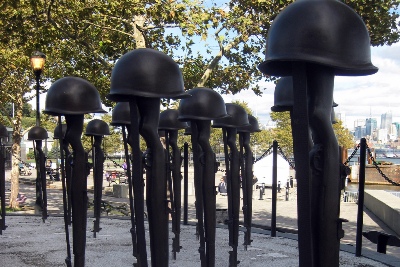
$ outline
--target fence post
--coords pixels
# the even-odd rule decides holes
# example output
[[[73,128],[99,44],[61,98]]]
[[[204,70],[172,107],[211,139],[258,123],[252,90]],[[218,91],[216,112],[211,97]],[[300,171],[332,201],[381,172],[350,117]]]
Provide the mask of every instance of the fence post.
[[[276,237],[276,223],[277,195],[277,148],[278,144],[276,140],[274,140],[273,143],[273,159],[272,178],[272,205],[271,224],[271,235],[272,237]]]
[[[183,198],[184,204],[184,212],[183,216],[184,220],[184,225],[187,225],[188,223],[188,154],[188,144],[186,141],[184,144],[184,200]]]
[[[358,205],[357,223],[356,240],[356,256],[359,257],[361,256],[362,243],[362,239],[363,217],[364,196],[365,180],[365,174],[366,152],[366,139],[362,137],[360,145],[360,161],[359,178],[359,182]]]

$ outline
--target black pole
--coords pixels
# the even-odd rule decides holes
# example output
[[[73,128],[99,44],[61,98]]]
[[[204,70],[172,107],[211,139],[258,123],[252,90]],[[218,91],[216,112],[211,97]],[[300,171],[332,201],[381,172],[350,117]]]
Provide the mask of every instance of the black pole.
[[[64,222],[65,236],[67,248],[67,257],[65,260],[67,267],[72,267],[71,254],[70,240],[69,229],[68,225],[70,225],[71,221],[71,213],[68,212],[68,208],[70,205],[70,201],[68,200],[67,193],[66,179],[65,166],[64,150],[66,141],[64,139],[63,133],[62,129],[61,116],[58,116],[59,128],[59,134],[60,138],[59,141],[61,165],[60,169],[61,171],[62,190],[63,200]]]
[[[101,211],[102,190],[103,184],[103,174],[104,154],[101,148],[101,145],[103,138],[102,136],[93,136],[94,140],[92,154],[93,152],[93,167],[94,189],[94,215],[95,219],[94,223],[93,236],[96,237],[96,233],[101,231],[100,223]]]
[[[122,127],[122,132],[124,148],[125,160],[127,163],[127,169],[126,171],[128,180],[129,192],[129,204],[130,210],[131,228],[130,230],[132,242],[133,255],[136,259],[138,257],[137,240],[135,214],[133,196],[133,184],[132,180],[131,161],[129,155],[128,144],[129,140],[128,142],[126,135],[126,130],[125,132],[126,127],[124,124]],[[130,131],[128,127],[128,132]],[[130,134],[128,140],[131,136]]]
[[[42,148],[42,140],[36,140],[36,146],[38,162],[38,166],[37,167],[39,171],[38,171],[41,183],[42,201],[41,205],[42,209],[42,219],[44,223],[48,216],[47,211],[47,193],[46,182],[45,161],[45,157]]]
[[[5,153],[4,146],[1,141],[1,137],[0,139],[0,184],[1,204],[1,213],[0,230],[0,234],[2,234],[2,230],[6,230],[5,219],[6,215],[5,196]]]
[[[130,132],[132,143],[131,147],[132,151],[132,162],[133,164],[132,179],[134,194],[134,204],[136,224],[137,238],[137,245],[138,251],[137,260],[138,266],[148,267],[147,258],[146,241],[145,237],[144,216],[144,195],[143,180],[142,163],[141,165],[142,157],[142,153],[140,149],[139,130],[139,117],[136,99],[132,99],[129,103],[130,107],[130,113],[131,119]]]
[[[36,126],[40,126],[40,103],[39,98],[40,80],[40,72],[35,72],[36,84]]]
[[[178,136],[178,130],[171,130],[166,132],[166,134],[169,138],[169,144],[171,148],[172,154],[172,171],[173,197],[174,195],[172,206],[173,204],[173,215],[172,213],[173,223],[172,228],[174,235],[173,241],[173,245],[174,259],[176,259],[176,252],[180,252],[181,247],[180,242],[180,235],[181,227],[180,229],[181,219],[181,177],[182,179],[181,170],[181,156],[180,151],[177,144]]]
[[[240,199],[240,187],[239,164],[239,154],[236,146],[236,142],[237,128],[223,128],[223,130],[226,134],[226,143],[229,148],[230,154],[229,167],[225,169],[227,169],[228,201],[228,205],[229,221],[231,226],[229,233],[229,244],[232,248],[232,251],[229,252],[229,266],[236,266],[239,262],[237,259],[237,253],[239,230],[239,221]],[[229,157],[226,149],[225,157]]]
[[[188,169],[189,165],[188,154],[188,144],[186,141],[184,144],[184,199],[183,197],[184,205],[184,212],[183,216],[184,220],[183,221],[184,225],[187,225],[188,223]]]
[[[272,237],[276,237],[276,222],[277,202],[277,144],[278,144],[276,140],[274,140],[273,143],[273,156],[272,181],[272,204],[271,225],[271,235]]]
[[[249,212],[251,212],[249,209],[250,204],[248,203],[251,201],[249,195],[249,189],[252,185],[249,179],[247,169],[247,163],[244,152],[245,141],[246,137],[249,133],[248,132],[246,136],[244,132],[239,132],[239,148],[240,146],[239,155],[242,180],[243,207],[242,205],[243,217],[244,226],[246,229],[244,235],[244,242],[243,244],[246,251],[248,246],[251,242],[250,238],[251,226],[251,222],[249,222]],[[246,157],[248,152],[246,149]],[[251,190],[250,193],[251,196]]]
[[[366,139],[362,137],[360,145],[360,160],[359,177],[359,181],[358,204],[357,222],[356,243],[356,256],[359,257],[361,256],[362,244],[363,216],[364,198],[365,179],[366,145]]]
[[[201,165],[201,156],[202,151],[199,145],[198,140],[198,128],[197,121],[193,120],[192,119],[191,124],[192,136],[191,134],[193,155],[194,171],[195,197],[196,199],[195,204],[196,208],[197,226],[197,232],[200,243],[199,251],[201,264],[202,267],[207,267],[205,248],[204,218],[203,216],[204,208],[203,203],[203,169]]]

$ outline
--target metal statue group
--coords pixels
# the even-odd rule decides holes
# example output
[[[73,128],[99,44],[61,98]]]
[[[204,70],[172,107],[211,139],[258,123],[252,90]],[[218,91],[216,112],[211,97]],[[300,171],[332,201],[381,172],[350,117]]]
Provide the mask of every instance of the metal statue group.
[[[211,127],[222,128],[225,158],[228,207],[229,250],[229,266],[237,266],[240,262],[236,254],[239,244],[240,189],[243,197],[244,247],[251,246],[253,165],[254,161],[250,145],[250,135],[260,130],[256,119],[238,105],[225,102],[217,92],[209,88],[195,88],[185,91],[182,75],[178,65],[167,54],[147,48],[130,51],[118,60],[112,72],[110,92],[106,98],[116,103],[112,115],[111,126],[122,127],[122,136],[127,167],[133,255],[136,260],[133,266],[149,266],[146,243],[150,243],[150,265],[156,267],[169,266],[169,217],[172,222],[172,252],[175,260],[181,248],[180,234],[181,214],[181,166],[183,158],[177,145],[178,131],[185,128],[191,136],[193,156],[197,222],[196,233],[199,240],[199,255],[202,267],[215,267],[216,207],[215,174],[218,167],[215,154],[209,142]],[[340,238],[343,234],[339,212],[341,167],[339,161],[339,148],[332,127],[334,76],[339,75],[370,75],[378,70],[371,63],[369,37],[366,27],[358,15],[343,3],[333,0],[298,0],[286,7],[275,19],[268,33],[265,61],[257,67],[263,74],[281,77],[276,86],[273,111],[290,111],[298,192],[299,266],[338,266]],[[47,93],[45,113],[58,117],[59,124],[54,131],[55,138],[60,140],[65,230],[67,246],[66,266],[85,267],[85,252],[87,221],[87,176],[93,167],[94,191],[94,213],[93,236],[101,230],[100,219],[104,155],[101,146],[102,138],[110,133],[108,124],[100,120],[92,120],[84,133],[92,138],[92,165],[88,165],[88,156],[81,143],[85,113],[104,113],[97,89],[86,80],[76,77],[65,77],[53,83]],[[40,127],[33,127],[28,138],[34,140],[38,163],[37,173],[43,222],[47,217],[46,182],[42,141],[47,138],[47,131]],[[0,142],[1,231],[5,229],[4,164],[4,149]],[[178,110],[168,109],[160,113],[160,99],[181,99]],[[145,202],[146,200],[149,241],[145,235]],[[146,141],[147,151],[140,150],[140,136]],[[69,227],[72,223],[73,258],[71,252]],[[166,138],[165,147],[160,140],[161,133]],[[0,127],[0,138],[5,135]]]

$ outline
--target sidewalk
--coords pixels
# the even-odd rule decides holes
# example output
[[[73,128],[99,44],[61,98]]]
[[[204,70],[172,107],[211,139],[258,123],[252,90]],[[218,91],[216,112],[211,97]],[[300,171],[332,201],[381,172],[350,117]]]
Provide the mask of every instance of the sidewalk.
[[[295,233],[297,229],[297,211],[296,188],[292,188],[289,201],[285,201],[284,189],[278,194],[277,209],[277,230],[291,233]],[[272,203],[271,198],[272,194],[271,189],[266,188],[263,200],[259,200],[259,190],[253,191],[253,225],[267,229],[271,224],[271,217]],[[341,203],[341,218],[347,219],[349,222],[342,224],[345,231],[345,236],[341,241],[342,244],[348,244],[355,248],[357,211],[358,207],[355,203]],[[58,216],[63,214],[61,182],[54,182],[48,186],[48,209],[49,217]],[[372,214],[368,210],[364,210],[364,222],[363,231],[379,231],[395,235],[391,230]],[[21,177],[20,192],[25,194],[29,198],[26,202],[26,206],[33,206],[35,196],[34,177]],[[188,195],[188,220],[191,224],[196,222],[194,205],[195,199],[194,195]],[[103,200],[112,203],[116,206],[129,203],[128,198],[116,198],[108,194],[103,194]],[[363,237],[362,242],[363,252],[376,252],[376,245]],[[227,209],[227,196],[216,195],[217,209]],[[387,246],[387,255],[395,257],[400,261],[400,248]],[[93,200],[93,195],[90,191],[93,185],[93,180],[90,175],[88,179],[89,200]],[[6,175],[6,188],[7,204],[9,193],[10,185]],[[17,212],[21,215],[30,214],[39,214],[32,210],[24,212]],[[108,187],[108,182],[104,181],[103,185],[108,192],[112,189]],[[91,231],[92,224],[88,222],[88,231]],[[89,211],[87,216],[91,218],[93,214]],[[216,185],[219,181],[219,177],[216,177]],[[106,214],[102,214],[103,219],[107,217]],[[242,222],[243,218],[241,213],[240,219]],[[7,221],[8,220],[6,216],[6,224],[9,225]],[[242,238],[238,241],[242,244]],[[380,256],[386,256],[382,253]],[[125,216],[125,219],[129,217]]]

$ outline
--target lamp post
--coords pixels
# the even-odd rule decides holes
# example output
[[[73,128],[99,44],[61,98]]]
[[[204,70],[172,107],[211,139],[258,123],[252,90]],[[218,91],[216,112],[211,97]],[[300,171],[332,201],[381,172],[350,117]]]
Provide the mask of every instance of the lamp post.
[[[32,68],[34,72],[36,80],[36,126],[40,126],[40,117],[39,102],[40,76],[44,67],[44,65],[46,57],[42,52],[38,51],[34,51],[31,56],[30,60]]]

